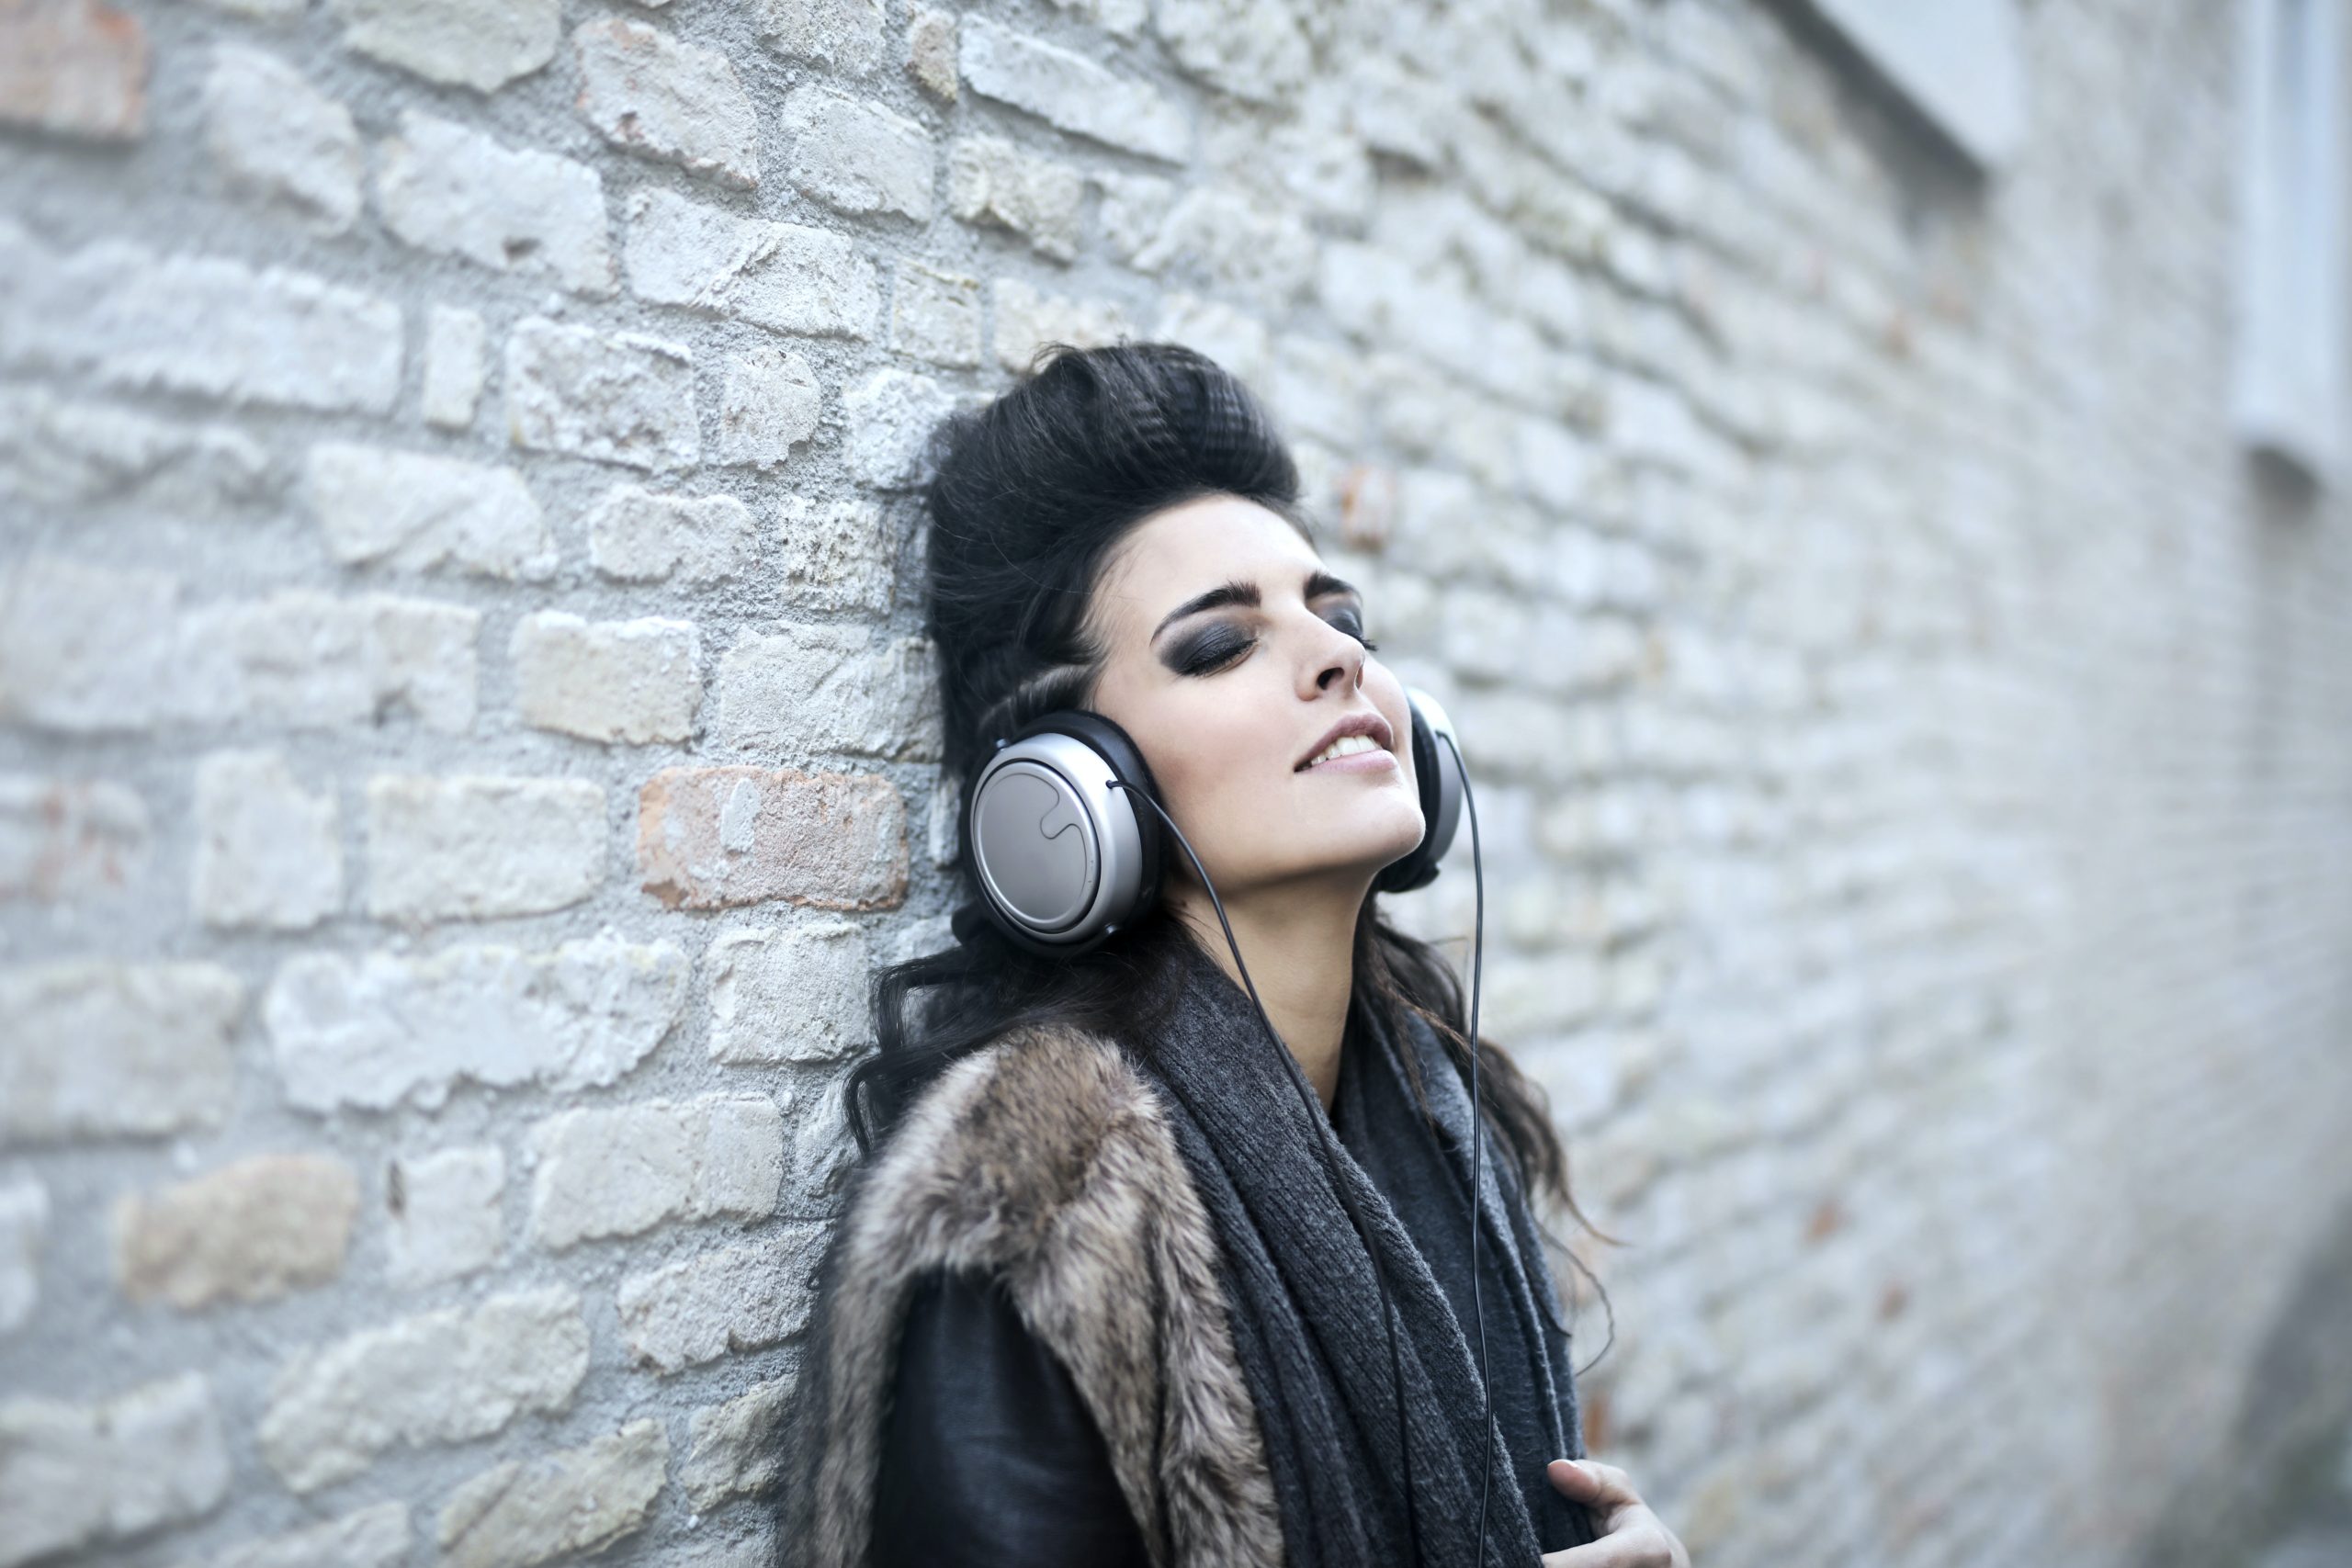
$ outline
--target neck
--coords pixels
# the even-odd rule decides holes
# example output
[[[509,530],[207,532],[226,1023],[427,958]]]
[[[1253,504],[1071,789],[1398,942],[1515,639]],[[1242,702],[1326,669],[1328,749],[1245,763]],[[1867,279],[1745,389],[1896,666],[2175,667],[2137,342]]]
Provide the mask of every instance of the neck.
[[[1170,888],[1166,902],[1180,924],[1246,995],[1252,983],[1275,1030],[1294,1055],[1329,1114],[1335,1099],[1344,1031],[1352,986],[1353,941],[1367,886],[1359,881],[1347,887],[1282,886],[1224,897],[1224,910],[1250,973],[1245,984],[1214,905],[1203,890],[1189,885]]]

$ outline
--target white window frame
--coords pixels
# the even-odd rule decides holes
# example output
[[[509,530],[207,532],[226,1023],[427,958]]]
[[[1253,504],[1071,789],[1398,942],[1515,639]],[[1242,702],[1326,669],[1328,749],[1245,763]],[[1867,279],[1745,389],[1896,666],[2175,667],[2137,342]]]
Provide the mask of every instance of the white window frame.
[[[2021,32],[2015,0],[1809,0],[1813,9],[1912,107],[1980,171],[1989,173],[2015,154],[2024,141],[2027,118]]]
[[[2291,462],[2317,484],[2341,484],[2346,458],[2346,290],[2352,286],[2345,251],[2346,127],[2342,86],[2345,36],[2342,0],[2245,0],[2241,38],[2240,305],[2232,403],[2236,434],[2247,446]]]

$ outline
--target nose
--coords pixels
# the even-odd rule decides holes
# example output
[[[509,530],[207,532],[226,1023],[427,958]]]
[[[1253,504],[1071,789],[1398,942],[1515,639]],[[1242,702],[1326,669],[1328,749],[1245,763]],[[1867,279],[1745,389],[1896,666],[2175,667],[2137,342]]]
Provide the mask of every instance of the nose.
[[[1363,669],[1368,655],[1362,642],[1343,633],[1337,633],[1342,645],[1316,671],[1315,686],[1318,693],[1330,689],[1336,677],[1348,689],[1361,689]]]

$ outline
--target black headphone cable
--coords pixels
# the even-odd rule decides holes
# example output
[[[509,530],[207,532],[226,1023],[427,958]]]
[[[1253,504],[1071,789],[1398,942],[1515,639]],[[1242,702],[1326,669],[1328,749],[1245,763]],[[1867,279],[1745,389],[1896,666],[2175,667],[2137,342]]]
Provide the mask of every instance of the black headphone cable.
[[[1478,1098],[1479,1039],[1477,1026],[1483,961],[1483,867],[1476,808],[1466,769],[1452,734],[1439,732],[1453,754],[1470,824],[1476,887],[1473,964],[1468,1043],[1472,1065],[1470,1110],[1474,1120],[1473,1174],[1470,1215],[1473,1307],[1479,1337],[1480,1381],[1487,1399],[1480,1434],[1484,1439],[1492,1427],[1492,1395],[1478,1275],[1479,1198],[1485,1116]],[[1481,1494],[1479,1534],[1476,1561],[1483,1562],[1494,1443],[1488,1439]]]

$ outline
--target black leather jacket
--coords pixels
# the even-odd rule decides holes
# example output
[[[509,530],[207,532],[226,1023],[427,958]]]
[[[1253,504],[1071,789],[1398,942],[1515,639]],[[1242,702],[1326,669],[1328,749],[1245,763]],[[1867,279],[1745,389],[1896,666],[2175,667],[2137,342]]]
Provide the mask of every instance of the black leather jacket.
[[[884,1427],[870,1568],[1144,1568],[1149,1560],[1138,1528],[1114,1475],[1106,1444],[1066,1368],[1023,1325],[996,1276],[933,1268],[918,1276],[903,1325],[894,1393]]]

